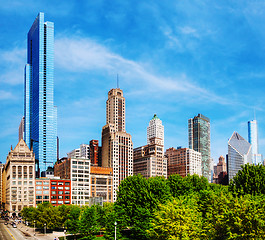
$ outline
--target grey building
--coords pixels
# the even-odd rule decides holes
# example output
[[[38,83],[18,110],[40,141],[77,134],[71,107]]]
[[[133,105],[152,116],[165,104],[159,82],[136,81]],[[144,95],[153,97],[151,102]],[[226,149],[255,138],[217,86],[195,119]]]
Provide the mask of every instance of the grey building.
[[[236,132],[234,132],[228,142],[228,178],[229,182],[230,182],[232,178],[236,175],[239,170],[241,170],[241,166],[248,163],[252,164],[252,149],[251,144],[242,137]]]
[[[207,178],[210,183],[211,179],[211,162],[210,141],[210,119],[201,114],[197,114],[199,115],[194,117],[188,120],[189,140],[189,148],[201,153],[202,159],[202,175]]]

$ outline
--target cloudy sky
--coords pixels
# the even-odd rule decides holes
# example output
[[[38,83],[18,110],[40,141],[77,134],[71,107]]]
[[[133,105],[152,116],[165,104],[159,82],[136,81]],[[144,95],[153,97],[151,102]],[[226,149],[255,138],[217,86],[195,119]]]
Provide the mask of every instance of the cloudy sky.
[[[5,162],[10,146],[18,143],[18,127],[23,114],[23,98],[24,66],[26,62],[26,43],[27,33],[39,12],[45,12],[45,21],[53,21],[55,26],[55,104],[58,108],[58,133],[60,140],[60,157],[66,156],[67,152],[92,139],[101,139],[101,130],[105,122],[105,104],[109,90],[116,87],[116,77],[119,73],[120,85],[126,99],[126,129],[132,136],[134,147],[146,144],[146,127],[155,112],[162,121],[165,128],[165,147],[188,146],[188,120],[200,112],[211,119],[211,150],[213,159],[217,162],[218,156],[227,154],[227,141],[235,130],[247,140],[247,122],[253,119],[255,110],[258,123],[260,153],[265,154],[264,90],[265,84],[265,1],[221,1],[215,0],[187,1],[148,0],[138,1],[103,1],[82,0],[74,1],[64,0],[43,1],[27,0],[12,0],[0,5],[0,161]]]

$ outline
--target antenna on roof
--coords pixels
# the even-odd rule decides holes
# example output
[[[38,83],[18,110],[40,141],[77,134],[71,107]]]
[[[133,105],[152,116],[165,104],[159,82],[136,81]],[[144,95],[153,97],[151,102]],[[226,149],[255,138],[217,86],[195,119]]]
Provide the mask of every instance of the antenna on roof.
[[[256,120],[256,109],[254,107],[254,120]]]
[[[117,73],[117,88],[119,88],[119,75]]]

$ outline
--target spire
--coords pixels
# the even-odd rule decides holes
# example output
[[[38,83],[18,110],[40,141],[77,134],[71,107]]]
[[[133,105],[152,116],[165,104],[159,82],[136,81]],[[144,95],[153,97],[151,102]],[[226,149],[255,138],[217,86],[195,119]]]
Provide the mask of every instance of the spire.
[[[152,119],[152,120],[155,119],[159,119],[155,113]]]
[[[117,88],[119,88],[119,75],[117,73]]]

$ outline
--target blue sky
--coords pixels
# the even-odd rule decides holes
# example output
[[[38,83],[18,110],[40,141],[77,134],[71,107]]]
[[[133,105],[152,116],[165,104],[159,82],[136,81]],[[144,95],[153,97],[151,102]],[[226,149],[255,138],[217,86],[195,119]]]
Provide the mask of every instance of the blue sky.
[[[60,157],[66,156],[67,152],[92,139],[101,139],[101,130],[105,123],[105,104],[109,90],[116,87],[116,77],[119,73],[120,85],[126,99],[126,129],[132,136],[134,147],[146,144],[146,127],[155,112],[162,121],[165,128],[165,147],[188,146],[188,120],[200,112],[211,119],[211,150],[213,159],[217,162],[218,156],[227,154],[227,141],[235,130],[247,140],[247,121],[254,119],[254,108],[258,124],[260,153],[265,154],[264,90],[265,68],[265,1],[161,1],[157,0],[143,1],[93,1],[89,0],[69,1],[56,0],[52,1],[14,0],[0,4],[0,159],[4,163],[11,145],[15,146],[18,141],[18,127],[23,114],[23,100],[24,66],[26,62],[26,43],[27,33],[39,11],[45,12],[45,20],[55,22],[55,104],[58,108],[58,133],[60,140]]]

